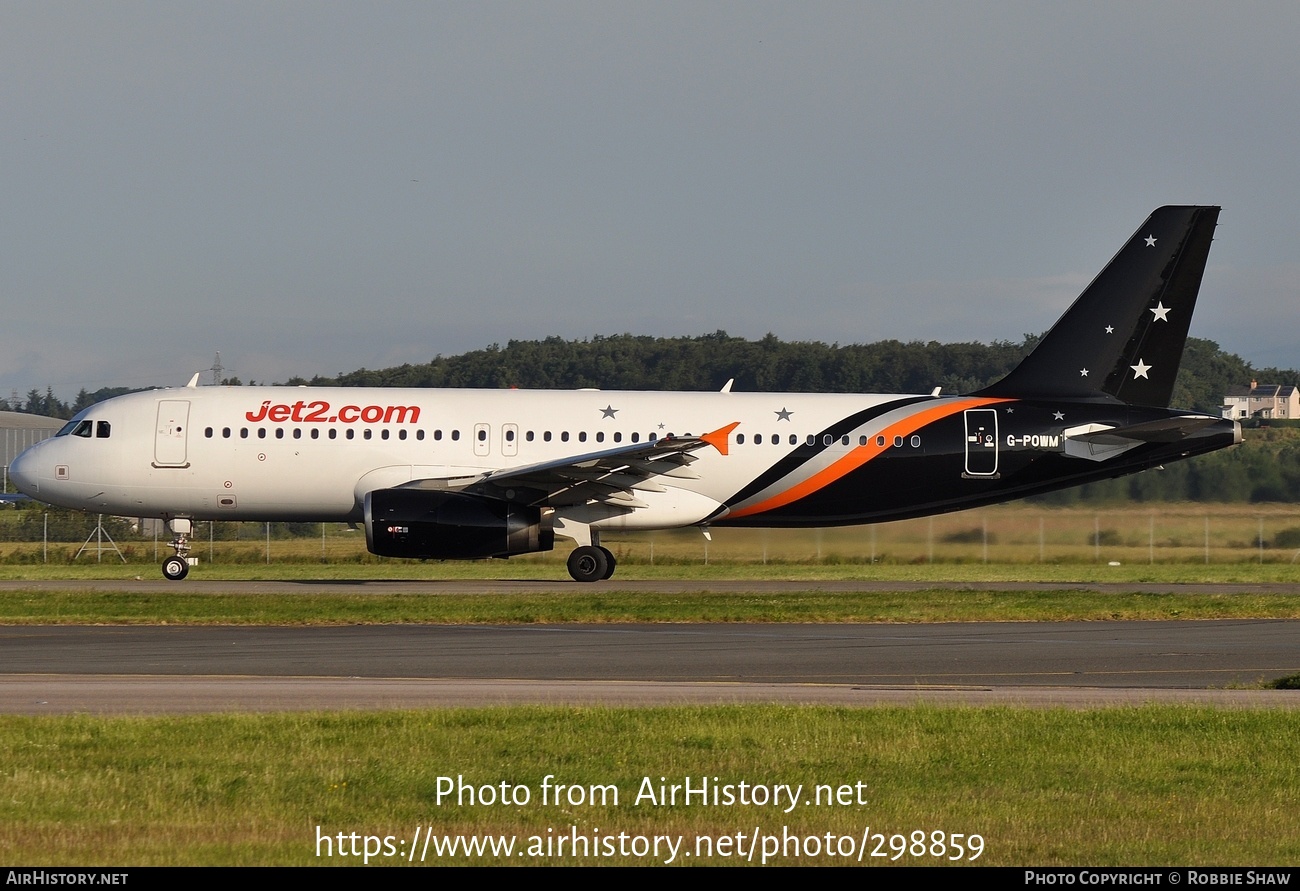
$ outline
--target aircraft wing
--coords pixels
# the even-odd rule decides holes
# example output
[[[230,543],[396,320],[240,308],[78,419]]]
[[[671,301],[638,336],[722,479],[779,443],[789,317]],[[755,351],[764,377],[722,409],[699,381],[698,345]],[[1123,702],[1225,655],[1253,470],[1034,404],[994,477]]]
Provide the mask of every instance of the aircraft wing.
[[[648,442],[636,443],[535,464],[500,469],[473,476],[412,481],[399,488],[422,488],[457,492],[530,504],[557,507],[595,502],[633,509],[647,506],[636,494],[641,491],[662,492],[666,489],[656,478],[698,479],[700,475],[689,467],[698,459],[693,452],[708,446],[716,448],[724,455],[728,453],[730,432],[737,426],[737,422],[712,432],[696,436],[670,436]]]

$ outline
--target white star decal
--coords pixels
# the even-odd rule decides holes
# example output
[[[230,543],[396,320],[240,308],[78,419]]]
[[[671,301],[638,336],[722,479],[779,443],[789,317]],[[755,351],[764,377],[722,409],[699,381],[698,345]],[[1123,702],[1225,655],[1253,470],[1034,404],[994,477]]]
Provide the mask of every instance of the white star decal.
[[[1062,412],[1056,410],[1053,414],[1054,420],[1063,420],[1064,417]]]
[[[1082,377],[1087,377],[1089,372],[1088,373],[1088,369],[1084,368],[1082,369],[1081,369],[1080,373]]]
[[[1108,325],[1105,329],[1105,333],[1108,334],[1113,334],[1114,330],[1113,326]]]
[[[1148,235],[1145,239],[1146,247],[1154,247],[1156,243],[1157,239],[1153,236]]]
[[[1141,358],[1139,358],[1138,363],[1129,367],[1134,371],[1135,379],[1140,378],[1144,378],[1149,380],[1148,371],[1153,367],[1145,364]]]
[[[1149,311],[1153,312],[1154,320],[1168,321],[1167,316],[1171,309],[1164,307],[1161,301],[1158,301],[1157,307],[1149,308]]]

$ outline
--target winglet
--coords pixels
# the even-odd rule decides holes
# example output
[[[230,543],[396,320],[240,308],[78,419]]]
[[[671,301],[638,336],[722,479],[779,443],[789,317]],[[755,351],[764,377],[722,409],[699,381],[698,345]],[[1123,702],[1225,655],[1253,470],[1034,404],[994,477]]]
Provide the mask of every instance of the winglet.
[[[715,447],[721,454],[725,456],[729,454],[729,434],[738,426],[740,422],[734,422],[710,433],[702,434],[699,438],[706,443]]]
[[[201,372],[195,372],[193,376],[190,380],[186,385],[186,388],[197,388]]]

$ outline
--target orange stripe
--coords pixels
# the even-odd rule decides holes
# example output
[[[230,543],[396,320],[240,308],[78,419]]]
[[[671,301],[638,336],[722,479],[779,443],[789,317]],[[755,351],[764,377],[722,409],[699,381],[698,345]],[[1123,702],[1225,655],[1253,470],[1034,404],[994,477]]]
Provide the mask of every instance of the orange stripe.
[[[794,486],[755,505],[730,512],[726,517],[745,517],[779,508],[814,493],[846,476],[889,448],[888,441],[898,435],[906,436],[930,423],[971,408],[1011,401],[997,398],[973,398],[922,410],[890,425],[878,434],[885,436],[886,445],[880,447],[873,438],[864,446],[857,446],[839,460]]]

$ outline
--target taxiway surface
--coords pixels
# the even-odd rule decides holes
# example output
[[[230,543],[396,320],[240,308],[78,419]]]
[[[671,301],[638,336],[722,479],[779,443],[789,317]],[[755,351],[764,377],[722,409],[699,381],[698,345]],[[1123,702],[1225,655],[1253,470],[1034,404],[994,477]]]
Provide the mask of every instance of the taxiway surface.
[[[1284,620],[1223,620],[1215,621],[781,625],[594,625],[474,626],[385,625],[331,627],[11,626],[0,629],[0,710],[11,713],[204,711],[411,707],[519,702],[649,704],[676,702],[815,702],[860,705],[920,701],[1086,705],[1121,702],[1189,701],[1256,706],[1296,706],[1300,692],[1232,689],[1300,672],[1300,622]]]

